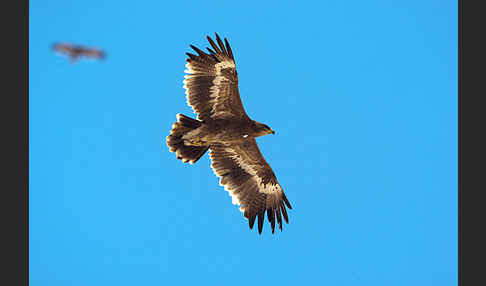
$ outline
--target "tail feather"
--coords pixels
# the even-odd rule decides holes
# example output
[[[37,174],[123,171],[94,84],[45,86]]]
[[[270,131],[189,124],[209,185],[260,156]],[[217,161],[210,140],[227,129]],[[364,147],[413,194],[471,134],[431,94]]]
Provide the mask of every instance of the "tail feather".
[[[181,114],[177,114],[178,121],[173,124],[172,129],[166,139],[166,142],[171,152],[176,152],[177,158],[183,161],[183,163],[190,162],[190,164],[193,164],[199,160],[205,153],[209,148],[209,146],[188,146],[184,144],[183,136],[190,131],[196,129],[202,125],[201,121],[191,118]]]

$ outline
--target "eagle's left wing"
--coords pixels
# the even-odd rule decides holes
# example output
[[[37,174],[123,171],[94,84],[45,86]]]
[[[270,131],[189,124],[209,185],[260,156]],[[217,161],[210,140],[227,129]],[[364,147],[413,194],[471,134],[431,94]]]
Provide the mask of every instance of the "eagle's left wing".
[[[233,203],[241,205],[240,209],[249,221],[250,230],[252,229],[256,218],[258,215],[258,230],[261,234],[266,211],[267,216],[272,228],[272,233],[274,233],[276,218],[279,225],[280,230],[282,230],[282,215],[288,224],[288,218],[286,206],[291,210],[291,206],[275,176],[275,175],[268,163],[264,159],[258,147],[255,139],[249,139],[243,143],[232,145],[224,145],[222,144],[210,146],[210,155],[212,162],[211,166],[216,175],[220,177],[220,182],[233,198]]]
[[[187,103],[192,107],[195,113],[198,113],[198,119],[204,121],[213,119],[244,118],[248,118],[241,101],[238,88],[238,79],[234,57],[228,41],[224,38],[224,43],[216,33],[216,38],[217,44],[208,36],[207,38],[213,49],[208,48],[209,54],[191,45],[198,55],[186,53],[188,55],[186,67],[184,85],[186,92]]]
[[[68,55],[72,54],[73,50],[73,45],[65,43],[54,43],[52,46],[52,48],[53,50],[61,53],[68,54]]]

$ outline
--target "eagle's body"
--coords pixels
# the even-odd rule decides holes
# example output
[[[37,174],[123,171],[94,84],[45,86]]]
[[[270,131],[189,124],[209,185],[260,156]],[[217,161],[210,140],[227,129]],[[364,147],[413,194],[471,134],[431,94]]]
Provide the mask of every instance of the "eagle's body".
[[[226,144],[238,144],[253,138],[265,135],[267,134],[265,130],[259,129],[259,125],[253,121],[247,119],[239,120],[234,120],[221,119],[215,120],[205,121],[203,125],[194,130],[189,132],[182,137],[182,139],[186,140],[189,145],[210,145],[223,143]]]
[[[244,109],[238,92],[238,78],[234,58],[228,42],[225,38],[225,44],[216,33],[217,46],[210,37],[206,37],[214,50],[208,48],[209,54],[191,45],[198,55],[188,53],[186,76],[184,83],[188,103],[198,115],[196,120],[181,114],[177,114],[178,121],[173,124],[170,134],[167,138],[167,144],[171,152],[175,152],[178,158],[185,162],[195,163],[209,149],[212,162],[211,166],[216,175],[220,177],[220,182],[233,198],[233,203],[241,205],[240,209],[249,221],[250,230],[258,216],[258,232],[262,231],[264,218],[266,213],[274,233],[276,220],[282,231],[282,216],[288,224],[287,206],[291,210],[291,205],[286,197],[271,168],[263,157],[254,138],[275,133],[270,127],[249,118]]]

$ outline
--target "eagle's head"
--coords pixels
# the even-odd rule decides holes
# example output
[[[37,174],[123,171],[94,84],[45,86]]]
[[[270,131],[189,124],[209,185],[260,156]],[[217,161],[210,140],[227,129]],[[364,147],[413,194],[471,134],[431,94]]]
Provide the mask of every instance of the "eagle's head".
[[[269,134],[275,134],[275,133],[268,125],[258,122],[254,121],[255,138],[256,137],[263,136]]]

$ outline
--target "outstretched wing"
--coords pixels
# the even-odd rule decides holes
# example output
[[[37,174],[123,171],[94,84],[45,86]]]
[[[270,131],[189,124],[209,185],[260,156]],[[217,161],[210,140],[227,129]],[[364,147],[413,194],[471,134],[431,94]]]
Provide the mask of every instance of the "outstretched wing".
[[[87,57],[98,59],[104,59],[106,55],[103,51],[97,49],[87,48],[82,48],[81,53],[83,55]]]
[[[184,83],[184,87],[186,90],[186,98],[188,103],[198,115],[198,119],[204,121],[215,119],[242,117],[247,117],[239,95],[238,86],[238,78],[233,54],[229,44],[226,38],[222,41],[216,33],[216,40],[218,45],[208,36],[207,38],[213,49],[208,48],[209,54],[204,52],[192,45],[191,46],[198,54],[185,53],[190,57],[186,59],[186,73]]]
[[[271,225],[273,234],[275,229],[275,220],[276,218],[281,231],[282,229],[282,215],[288,224],[288,218],[286,206],[291,210],[291,206],[275,176],[275,175],[268,163],[264,159],[256,143],[255,139],[250,139],[241,144],[235,145],[210,145],[210,155],[212,162],[211,166],[216,175],[220,178],[220,184],[223,185],[232,197],[234,204],[239,204],[241,210],[249,221],[250,230],[252,229],[256,218],[258,215],[258,232],[262,233],[265,211]]]

